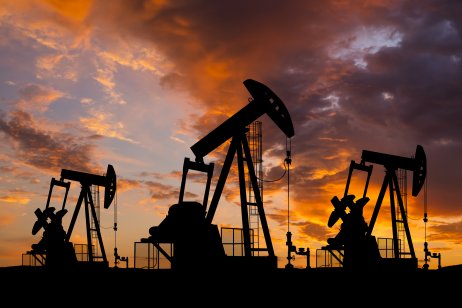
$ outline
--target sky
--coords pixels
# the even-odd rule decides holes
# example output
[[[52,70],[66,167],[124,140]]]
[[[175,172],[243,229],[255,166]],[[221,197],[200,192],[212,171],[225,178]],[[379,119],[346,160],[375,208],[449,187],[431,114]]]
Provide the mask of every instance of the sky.
[[[427,175],[425,185],[417,196],[411,196],[412,170],[406,171],[407,183],[401,190],[406,193],[407,216],[419,267],[424,263],[424,241],[432,253],[441,253],[441,266],[462,264],[462,208],[459,201],[462,178],[462,133],[460,122],[462,115],[462,2],[455,0],[409,0],[243,1],[93,0],[71,1],[0,0],[0,221],[0,266],[21,265],[22,257],[41,236],[30,232],[36,220],[34,210],[45,208],[51,180],[60,178],[61,170],[66,169],[104,176],[110,163],[117,174],[117,196],[108,209],[101,208],[100,221],[106,254],[113,265],[113,247],[133,265],[135,243],[149,236],[149,228],[159,224],[178,200],[184,158],[195,159],[190,147],[250,102],[251,96],[243,84],[248,78],[265,84],[281,99],[291,115],[295,133],[289,140],[266,114],[257,119],[262,122],[262,166],[264,177],[263,201],[270,232],[280,268],[287,263],[286,232],[291,231],[293,245],[311,249],[310,266],[316,266],[315,253],[339,232],[340,222],[331,227],[326,224],[333,209],[330,199],[343,196],[351,161],[360,162],[363,149],[413,159],[417,145],[423,146],[427,161]],[[212,223],[222,227],[240,227],[239,196],[234,165]],[[371,199],[364,208],[364,219],[369,223],[385,173],[384,165],[374,164],[367,195]],[[391,237],[389,198],[385,197],[373,233],[377,237]],[[228,141],[204,157],[205,162],[215,164],[212,192],[229,145]],[[202,200],[205,179],[188,176],[187,200]],[[66,206],[69,211],[62,224],[68,225],[81,188],[78,182],[72,182]],[[84,228],[76,227],[71,238],[72,243],[85,243]],[[349,192],[360,198],[364,189],[364,180],[352,183]],[[61,207],[63,191],[54,187],[52,202],[54,206]],[[298,267],[306,266],[306,257],[294,254],[293,264]],[[286,150],[291,150],[290,170],[284,174]],[[436,268],[439,262],[433,258],[429,261],[430,268]],[[81,211],[77,224],[83,224],[84,215]]]

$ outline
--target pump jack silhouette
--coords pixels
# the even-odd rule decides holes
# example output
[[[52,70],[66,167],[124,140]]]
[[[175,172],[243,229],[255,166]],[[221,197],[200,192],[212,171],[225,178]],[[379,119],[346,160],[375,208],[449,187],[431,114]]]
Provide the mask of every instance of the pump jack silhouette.
[[[149,229],[150,237],[140,241],[152,243],[171,263],[173,269],[190,269],[195,267],[208,268],[222,268],[251,267],[277,268],[277,261],[271,239],[249,147],[245,134],[247,129],[246,127],[261,116],[267,114],[288,138],[294,136],[294,130],[289,112],[279,97],[265,85],[252,79],[246,79],[244,85],[253,97],[247,105],[192,146],[191,150],[195,155],[195,161],[185,158],[183,168],[183,175],[178,203],[171,206],[166,217],[158,226],[154,226]],[[235,155],[238,164],[243,240],[243,257],[237,257],[226,256],[217,225],[212,222]],[[252,246],[248,214],[249,203],[247,199],[245,177],[244,170],[247,167],[255,198],[266,247],[257,248]],[[207,173],[207,180],[203,203],[184,201],[184,193],[187,174],[190,169]],[[204,157],[229,139],[231,140],[225,160],[209,207],[207,208],[208,197],[214,165],[204,163]],[[172,243],[174,247],[173,255],[169,254],[161,247],[160,243]],[[253,253],[258,250],[268,255],[256,258]]]
[[[112,165],[108,165],[106,176],[101,176],[88,173],[64,169],[62,169],[60,181],[52,178],[46,206],[43,211],[37,208],[35,212],[37,219],[32,229],[32,234],[35,235],[43,228],[44,230],[42,239],[36,244],[32,244],[32,250],[27,253],[33,255],[39,262],[44,264],[47,268],[58,269],[73,268],[84,263],[78,262],[73,244],[70,240],[81,206],[84,205],[87,236],[87,253],[88,260],[86,263],[91,266],[98,266],[107,267],[108,263],[101,234],[99,222],[91,190],[92,185],[101,186],[105,188],[104,197],[104,208],[107,209],[111,204],[116,192],[116,175]],[[70,186],[70,182],[64,180],[77,181],[81,184],[81,190],[67,233],[64,229],[62,222],[62,218],[68,211],[65,207]],[[55,208],[50,206],[50,202],[54,185],[66,188],[61,210],[55,213]],[[101,256],[95,256],[95,248],[92,241],[92,232],[96,232],[99,245],[101,252]]]
[[[414,249],[407,219],[407,215],[402,198],[401,191],[396,173],[397,169],[413,171],[412,196],[417,197],[425,181],[426,175],[426,156],[422,146],[417,145],[414,157],[408,158],[365,150],[362,151],[361,163],[351,162],[345,192],[341,200],[336,196],[332,198],[331,202],[335,208],[328,219],[328,226],[332,227],[340,218],[342,222],[340,232],[333,238],[327,240],[329,245],[322,248],[329,251],[346,269],[381,269],[386,268],[417,269],[417,260]],[[380,210],[387,188],[390,195],[390,209],[393,235],[392,242],[393,258],[388,258],[381,257],[376,239],[372,232]],[[363,215],[363,209],[369,199],[366,195],[369,182],[372,171],[372,165],[366,165],[366,162],[385,166],[385,174],[383,182],[369,225],[365,221]],[[368,173],[363,196],[355,202],[355,196],[348,193],[352,173],[355,168]],[[409,251],[404,251],[402,243],[398,236],[398,226],[403,226]],[[348,207],[350,213],[345,213]]]

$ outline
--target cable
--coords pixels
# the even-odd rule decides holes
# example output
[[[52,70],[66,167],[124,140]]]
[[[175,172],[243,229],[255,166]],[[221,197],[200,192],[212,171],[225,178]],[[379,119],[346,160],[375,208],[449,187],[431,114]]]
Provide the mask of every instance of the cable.
[[[291,153],[291,146],[290,139],[286,137],[286,153],[287,155],[284,161],[284,165],[287,165],[287,207],[287,231],[286,235],[287,239],[286,243],[287,249],[287,258],[288,262],[285,267],[287,269],[291,269],[294,267],[291,262],[295,257],[291,255],[296,248],[292,244],[292,234],[290,231],[290,175]]]
[[[117,192],[115,193],[114,212],[114,224],[113,228],[114,232],[114,247],[117,247],[117,228],[118,230],[117,221]]]
[[[273,180],[268,180],[262,179],[258,177],[257,178],[257,179],[262,181],[265,182],[276,182],[280,180],[284,177],[287,172],[287,168],[288,168],[286,164],[286,162],[284,159],[284,171],[282,175],[278,178]]]
[[[280,180],[284,177],[286,173],[288,173],[289,166],[291,163],[291,139],[286,137],[286,152],[287,156],[284,160],[283,164],[284,168],[284,171],[282,175],[278,178],[271,180],[267,180],[257,177],[258,180],[265,182],[276,182]]]
[[[288,225],[288,233],[290,230],[290,174],[291,154],[291,142],[290,138],[286,138],[286,153],[287,155],[285,160],[284,161],[284,166],[288,166],[285,168],[287,172],[287,205]]]
[[[115,265],[116,268],[118,264],[120,259],[120,258],[118,254],[117,243],[117,228],[118,230],[117,221],[117,192],[115,192],[114,201],[114,224],[113,228],[114,232],[114,249]]]
[[[427,180],[425,180],[424,187],[424,219],[423,217],[424,225],[424,239],[426,243],[426,237],[427,237],[426,233],[427,221],[428,221],[427,214]]]
[[[424,259],[425,263],[424,264],[424,269],[428,269],[428,262],[430,261],[428,257],[430,254],[428,249],[427,234],[427,224],[428,220],[427,215],[427,188],[428,176],[424,184],[424,219],[423,217],[424,225],[424,255],[425,253]]]

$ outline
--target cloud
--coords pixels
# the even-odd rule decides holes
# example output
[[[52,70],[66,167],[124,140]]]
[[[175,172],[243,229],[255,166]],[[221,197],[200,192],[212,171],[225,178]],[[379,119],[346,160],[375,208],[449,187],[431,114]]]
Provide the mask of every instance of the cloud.
[[[462,221],[458,221],[453,223],[446,223],[448,224],[442,223],[431,227],[432,234],[429,235],[429,240],[434,241],[443,240],[452,242],[456,244],[462,244],[461,238],[462,234]]]
[[[126,100],[124,99],[122,94],[116,90],[115,91],[116,85],[114,78],[114,75],[117,69],[112,63],[109,67],[98,67],[95,76],[93,77],[97,82],[101,84],[108,100],[115,104],[123,105],[127,104]]]
[[[122,178],[118,178],[117,181],[117,190],[119,193],[122,192],[128,191],[134,189],[139,188],[143,185],[142,184],[140,181],[127,179]]]
[[[0,112],[0,132],[5,136],[9,146],[14,150],[13,159],[15,160],[19,159],[27,165],[47,171],[56,171],[62,168],[87,171],[91,170],[95,168],[92,158],[94,147],[89,141],[82,138],[59,132],[42,130],[36,122],[32,115],[24,111],[16,110],[8,114]]]
[[[166,203],[170,204],[178,202],[182,172],[178,171],[172,171],[172,172],[163,174],[155,172],[143,172],[140,176],[144,178],[149,177],[153,178],[157,181],[147,180],[143,180],[139,181],[139,184],[148,189],[152,200],[157,204],[161,204]],[[200,202],[202,202],[203,195],[198,196],[195,192],[191,191],[189,185],[196,183],[203,184],[205,188],[206,179],[206,175],[203,173],[190,170],[187,175],[187,181],[184,194],[184,200],[194,200]],[[180,185],[174,186],[163,183],[162,180],[176,180]]]
[[[113,71],[112,71],[108,69],[98,69],[97,71],[97,75],[93,78],[97,81],[106,88],[107,88],[108,91],[113,89],[115,87],[115,83],[113,80]]]
[[[184,144],[185,142],[184,140],[175,136],[172,136],[169,138],[176,142]]]
[[[321,242],[327,243],[327,239],[331,236],[335,236],[335,232],[333,232],[329,229],[327,227],[327,223],[324,225],[320,225],[316,223],[313,223],[309,221],[305,221],[307,222],[303,222],[293,223],[294,227],[297,227],[298,232],[296,233],[301,235],[300,236],[304,235],[306,236],[314,239]]]
[[[30,199],[26,197],[14,196],[0,196],[0,202],[10,203],[19,204],[28,204],[30,201]]]
[[[121,122],[113,123],[112,119],[113,117],[112,115],[106,112],[101,111],[94,109],[90,110],[92,117],[81,117],[80,122],[85,128],[92,132],[104,137],[113,138],[132,143],[138,143],[131,139],[124,136],[123,134],[125,130],[124,124]]]
[[[67,46],[73,46],[72,41],[73,35],[68,34],[77,34],[84,26],[84,24],[68,18],[70,15],[65,16],[60,14],[45,2],[35,2],[26,3],[22,1],[8,2],[3,1],[2,4],[4,10],[0,16],[2,24],[9,30],[8,38],[21,42],[23,42],[27,39],[31,39],[40,46],[52,50],[66,50]],[[63,39],[68,44],[63,44]]]
[[[82,104],[87,105],[94,103],[94,100],[91,98],[84,97],[86,98],[82,98],[80,101]]]
[[[63,20],[71,21],[77,24],[83,22],[87,18],[91,11],[92,6],[94,1],[92,0],[85,0],[77,2],[66,2],[50,0],[44,1],[54,13],[58,15],[63,17]]]
[[[167,3],[152,5],[114,1],[110,8],[97,3],[90,7],[93,14],[84,14],[88,21],[105,27],[107,37],[129,37],[138,44],[142,40],[149,41],[156,50],[153,54],[141,49],[139,57],[132,55],[127,45],[119,52],[112,50],[101,50],[100,55],[105,61],[138,70],[157,70],[145,63],[168,61],[170,65],[162,71],[164,84],[187,90],[199,100],[193,102],[204,106],[209,110],[188,125],[204,135],[245,105],[248,94],[242,84],[244,78],[252,77],[269,85],[284,101],[291,113],[295,124],[294,151],[294,164],[310,166],[298,169],[298,179],[312,181],[324,175],[339,173],[364,148],[376,148],[391,153],[394,147],[412,146],[429,135],[437,143],[442,140],[458,140],[455,127],[457,112],[445,112],[459,109],[451,97],[459,97],[457,61],[460,42],[455,34],[460,27],[456,17],[458,5],[451,5],[451,14],[442,15],[444,4],[435,5],[432,11],[393,1],[375,1],[352,7],[349,2],[327,1],[321,3],[294,1],[278,6],[273,3],[264,6],[266,14],[258,14],[261,7],[255,4],[227,3],[200,5],[194,1],[186,6],[179,3]],[[95,75],[108,91],[115,88],[112,66],[101,65],[99,75]],[[269,145],[283,138],[273,124],[264,119],[264,142]],[[338,160],[322,158],[329,157],[338,151],[351,154]],[[367,67],[356,67],[355,62],[367,63]],[[445,119],[446,126],[438,126],[439,119]],[[238,24],[233,17],[238,15],[242,17]],[[305,154],[311,158],[298,162]],[[413,11],[415,18],[405,18]],[[376,136],[381,136],[382,141],[378,144]],[[322,168],[333,163],[339,166]],[[271,17],[277,12],[278,19]]]
[[[335,59],[340,59],[348,61],[353,61],[355,66],[362,69],[367,69],[367,62],[365,59],[368,54],[375,54],[383,48],[399,47],[403,37],[402,33],[391,27],[370,27],[364,26],[357,29],[350,35],[345,38],[339,38],[330,48],[328,52],[329,56]]]
[[[250,96],[241,82],[250,77],[266,84],[281,98],[291,114],[296,134],[291,140],[292,162],[290,173],[290,191],[292,210],[300,230],[320,240],[330,232],[323,227],[332,209],[330,198],[343,193],[350,161],[359,161],[363,149],[407,157],[411,157],[417,144],[423,144],[428,159],[429,205],[435,215],[445,218],[462,214],[458,193],[462,179],[460,154],[462,142],[460,127],[462,87],[462,41],[460,37],[462,6],[458,1],[402,1],[386,0],[364,1],[276,1],[254,2],[234,1],[216,2],[115,1],[109,6],[102,2],[84,2],[80,5],[52,2],[25,4],[27,20],[4,13],[19,5],[10,1],[1,16],[2,28],[8,29],[9,39],[18,42],[33,41],[39,50],[49,52],[37,59],[38,77],[77,80],[80,76],[72,63],[89,55],[94,69],[89,75],[103,90],[108,101],[116,105],[131,104],[118,78],[127,69],[156,77],[163,90],[192,95],[188,101],[198,113],[185,116],[181,124],[184,132],[201,138],[246,105]],[[87,139],[41,129],[27,107],[43,112],[64,93],[53,98],[44,88],[30,88],[22,94],[31,96],[22,110],[0,115],[0,131],[6,135],[13,152],[27,164],[43,168],[60,165],[59,160],[72,160],[71,165],[89,168],[95,146]],[[278,178],[284,171],[281,162],[286,156],[285,135],[263,114],[263,163],[267,180]],[[83,124],[93,133],[127,141],[133,141],[125,132],[127,124],[106,113],[90,112],[90,116],[81,116]],[[162,175],[144,183],[155,200],[176,200],[179,189],[163,183]],[[274,205],[288,186],[284,181],[265,183],[265,203]],[[225,142],[206,157],[215,163],[218,172],[229,144]],[[237,182],[233,168],[223,195],[230,201],[239,200],[237,191],[228,185]],[[380,187],[384,166],[374,166],[375,180],[369,185],[371,194]],[[446,230],[441,229],[441,236],[457,239],[456,225],[449,224]],[[277,211],[268,214],[274,222],[283,224],[283,213]],[[84,106],[97,105],[97,98],[87,93],[94,101],[82,100]],[[72,57],[77,51],[82,53],[82,58]],[[127,189],[138,184],[125,182]],[[171,139],[182,142],[175,134]],[[2,46],[9,45],[2,39]]]
[[[63,54],[59,53],[59,54],[44,55],[39,57],[36,62],[37,73],[36,75],[37,79],[43,80],[54,79],[63,79],[72,81],[76,83],[78,79],[78,75],[77,64],[75,58],[68,55]]]
[[[164,184],[159,182],[147,181],[143,183],[149,189],[152,200],[157,203],[158,202],[169,202],[169,203],[173,200],[177,200],[179,195],[179,188]],[[196,195],[193,194],[192,195],[188,195],[188,197],[192,197]]]
[[[17,106],[23,110],[28,111],[33,110],[37,110],[42,112],[46,111],[51,103],[64,96],[64,93],[46,86],[34,84],[28,84],[19,89],[19,94],[20,98],[17,103]]]
[[[115,36],[107,36],[96,29],[91,34],[99,44],[95,44],[88,48],[94,53],[94,63],[96,67],[96,71],[93,75],[93,79],[97,81],[102,87],[105,93],[107,98],[110,102],[115,104],[124,105],[128,103],[124,97],[124,94],[119,90],[120,86],[117,85],[117,75],[120,69],[129,68],[134,71],[148,72],[160,77],[164,74],[164,70],[170,65],[156,51],[153,45],[151,50],[141,44],[135,39],[128,40]],[[101,49],[100,44],[111,47],[105,49]]]
[[[106,62],[111,63],[115,63],[124,67],[128,67],[136,71],[148,71],[154,73],[155,75],[162,76],[166,73],[163,72],[165,66],[168,68],[168,64],[165,59],[155,52],[154,45],[152,49],[147,48],[142,44],[137,44],[133,45],[133,42],[129,43],[123,40],[117,40],[113,45],[117,45],[117,49],[111,50],[103,50],[98,52],[98,56]]]
[[[2,155],[0,159],[1,164],[0,167],[0,173],[1,171],[0,179],[5,185],[5,187],[13,183],[17,183],[24,179],[31,184],[35,184],[40,183],[40,180],[35,172],[22,167],[22,162],[17,160],[12,159],[12,157],[15,157],[14,152],[10,152],[10,153]],[[9,189],[5,194],[9,195],[12,194],[17,194],[24,197],[31,192],[29,192],[22,189]],[[27,198],[32,199],[32,196],[28,196]]]

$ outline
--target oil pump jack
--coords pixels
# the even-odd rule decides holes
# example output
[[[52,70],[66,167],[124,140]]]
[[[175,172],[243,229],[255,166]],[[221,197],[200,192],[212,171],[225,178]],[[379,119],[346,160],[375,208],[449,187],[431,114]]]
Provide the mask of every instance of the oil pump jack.
[[[38,207],[35,211],[37,219],[32,229],[32,234],[35,235],[43,228],[44,229],[43,236],[37,244],[33,244],[30,253],[36,257],[41,256],[40,260],[45,259],[44,266],[55,269],[72,268],[85,263],[91,266],[100,266],[107,267],[108,263],[100,230],[99,219],[96,212],[95,201],[92,196],[91,187],[93,185],[104,187],[104,208],[107,209],[111,204],[116,192],[116,175],[112,165],[108,165],[106,175],[103,176],[82,172],[65,169],[62,169],[61,176],[59,180],[52,178],[46,205],[43,211]],[[77,259],[74,247],[70,240],[82,203],[84,206],[86,223],[88,262],[81,262]],[[62,219],[68,211],[65,207],[69,189],[71,183],[65,180],[80,182],[81,190],[67,233],[62,224]],[[63,200],[62,207],[59,211],[55,213],[55,208],[50,206],[50,202],[54,186],[64,187],[66,189]],[[96,256],[92,242],[93,232],[96,232],[99,245],[101,252],[101,256]]]
[[[386,268],[417,269],[417,262],[401,191],[404,187],[400,188],[396,170],[401,169],[413,172],[412,191],[412,196],[416,197],[424,184],[426,176],[426,156],[422,145],[417,145],[414,157],[409,158],[371,151],[363,150],[360,164],[351,161],[344,197],[340,199],[336,196],[331,199],[334,209],[328,220],[328,226],[332,227],[340,218],[342,220],[341,229],[335,237],[327,240],[329,245],[322,248],[329,251],[346,269],[381,269]],[[372,233],[387,189],[389,190],[390,200],[389,198],[392,229],[392,236],[391,243],[392,257],[382,257],[376,240]],[[378,164],[385,167],[385,174],[383,182],[372,216],[368,226],[363,216],[363,209],[369,199],[366,195],[373,165],[366,165],[366,163]],[[367,177],[363,197],[355,201],[355,196],[348,193],[351,178],[354,170],[367,171]],[[404,230],[405,239],[399,239],[399,230]],[[407,242],[409,251],[404,250],[406,243]],[[348,207],[349,213],[345,212]]]
[[[182,179],[178,203],[171,206],[166,217],[158,226],[154,226],[149,229],[150,236],[140,241],[152,243],[171,263],[172,269],[213,268],[235,268],[264,267],[277,268],[277,260],[274,251],[249,147],[246,137],[247,126],[266,113],[289,139],[294,135],[294,129],[289,112],[279,97],[265,85],[252,79],[247,79],[243,83],[252,96],[248,104],[192,146],[191,150],[195,155],[195,162],[188,158],[184,159]],[[212,224],[214,216],[232,164],[235,156],[237,156],[242,222],[243,246],[243,256],[227,256],[225,252],[217,225]],[[264,248],[253,247],[249,225],[248,208],[250,204],[246,196],[245,163],[247,168],[255,198],[259,217],[266,245]],[[206,173],[207,177],[203,203],[191,201],[184,201],[184,196],[187,174],[190,169]],[[204,157],[230,139],[231,139],[209,208],[207,204],[214,164],[204,162]],[[169,254],[161,247],[160,243],[173,243],[173,253]],[[266,251],[267,255],[260,257],[253,254],[255,250]]]

